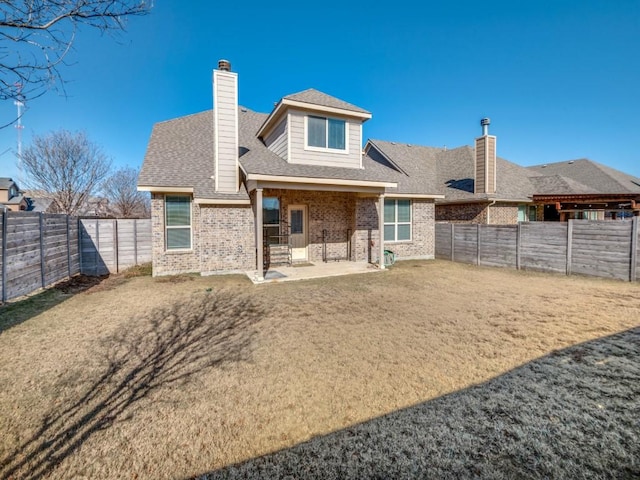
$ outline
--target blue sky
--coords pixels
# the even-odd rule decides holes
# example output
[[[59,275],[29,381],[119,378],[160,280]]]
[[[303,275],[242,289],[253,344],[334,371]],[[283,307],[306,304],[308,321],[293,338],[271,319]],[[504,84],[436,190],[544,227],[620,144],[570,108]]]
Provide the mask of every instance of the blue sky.
[[[59,129],[83,130],[113,158],[114,166],[141,166],[153,123],[212,108],[211,72],[220,58],[229,59],[239,76],[240,103],[256,111],[268,112],[282,96],[312,87],[372,111],[374,117],[365,124],[364,137],[434,146],[471,145],[481,131],[479,120],[487,115],[492,121],[490,132],[498,136],[498,154],[523,166],[586,157],[640,177],[640,0],[439,1],[351,2],[328,0],[321,4],[283,1],[275,3],[236,1],[224,6],[205,0],[185,2],[158,0],[150,15],[129,20],[128,31],[113,37],[86,30],[79,33],[68,67],[63,68],[67,98],[53,91],[29,103],[24,119],[23,145],[27,147],[32,136]],[[16,176],[16,130],[10,126],[0,132],[0,176]],[[9,102],[0,103],[0,119],[10,119],[16,108]]]

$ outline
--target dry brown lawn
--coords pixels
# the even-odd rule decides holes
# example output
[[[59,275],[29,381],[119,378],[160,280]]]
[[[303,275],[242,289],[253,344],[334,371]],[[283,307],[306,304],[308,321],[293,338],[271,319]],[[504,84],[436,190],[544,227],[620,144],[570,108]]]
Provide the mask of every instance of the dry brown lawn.
[[[420,262],[406,261],[383,273],[254,286],[244,277],[110,278],[84,292],[72,294],[57,290],[0,309],[0,478],[182,478],[201,474],[285,448],[486,381],[554,351],[640,325],[640,285],[621,282],[476,267],[439,261]]]

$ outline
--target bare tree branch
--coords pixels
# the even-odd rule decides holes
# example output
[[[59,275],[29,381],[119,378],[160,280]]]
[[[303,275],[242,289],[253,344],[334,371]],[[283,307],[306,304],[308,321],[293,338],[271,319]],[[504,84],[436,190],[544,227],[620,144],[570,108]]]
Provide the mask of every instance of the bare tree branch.
[[[152,6],[152,0],[1,0],[0,5],[0,100],[30,100],[41,95],[51,88],[61,88],[64,82],[59,67],[66,64],[67,57],[74,43],[77,30],[80,25],[85,25],[103,32],[125,30],[127,17],[148,14]]]
[[[137,184],[138,170],[131,168],[122,168],[110,175],[104,183],[102,189],[103,193],[109,200],[110,207],[113,214],[119,218],[146,218],[150,217],[150,199],[148,193],[137,191]]]
[[[25,182],[28,188],[44,192],[47,197],[51,199],[56,212],[74,215],[82,208],[96,191],[109,172],[110,168],[110,161],[98,146],[89,140],[86,134],[81,132],[73,133],[65,130],[61,130],[45,136],[37,136],[33,138],[33,143],[22,153],[22,164],[27,178]]]

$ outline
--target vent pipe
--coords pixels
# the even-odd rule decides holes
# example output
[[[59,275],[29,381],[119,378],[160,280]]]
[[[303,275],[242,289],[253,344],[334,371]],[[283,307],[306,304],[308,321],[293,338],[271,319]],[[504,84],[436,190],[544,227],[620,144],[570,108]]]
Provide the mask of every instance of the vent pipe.
[[[482,127],[482,134],[483,136],[487,136],[489,134],[488,132],[488,128],[490,124],[490,118],[485,118],[481,119],[480,123]]]
[[[230,72],[231,70],[231,65],[230,61],[223,59],[222,59],[218,61],[218,70]]]

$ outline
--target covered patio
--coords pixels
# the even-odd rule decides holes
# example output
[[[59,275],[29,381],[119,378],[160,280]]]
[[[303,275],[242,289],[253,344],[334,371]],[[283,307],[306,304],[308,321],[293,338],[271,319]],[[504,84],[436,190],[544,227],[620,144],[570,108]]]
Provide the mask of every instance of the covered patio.
[[[264,272],[262,279],[260,279],[258,271],[249,271],[245,273],[254,284],[273,283],[311,279],[356,274],[372,273],[385,271],[376,265],[365,262],[339,261],[333,261],[329,262],[312,262],[297,264],[290,266],[279,266],[271,268]]]

